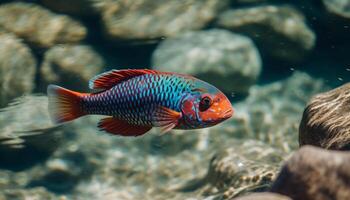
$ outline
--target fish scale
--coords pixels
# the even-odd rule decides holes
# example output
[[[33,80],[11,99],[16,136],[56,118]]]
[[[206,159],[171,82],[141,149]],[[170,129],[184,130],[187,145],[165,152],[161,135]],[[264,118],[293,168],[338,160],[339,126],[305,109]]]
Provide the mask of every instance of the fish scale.
[[[152,122],[152,114],[158,105],[169,107],[169,108],[179,112],[181,108],[180,107],[181,94],[185,91],[190,91],[190,82],[186,82],[186,84],[181,84],[184,80],[183,78],[174,76],[158,74],[145,74],[147,75],[138,76],[116,85],[110,89],[104,92],[91,95],[86,95],[83,99],[83,106],[85,111],[89,114],[110,115],[115,116],[121,119],[127,120],[134,124],[150,125]],[[178,89],[176,91],[174,86]]]

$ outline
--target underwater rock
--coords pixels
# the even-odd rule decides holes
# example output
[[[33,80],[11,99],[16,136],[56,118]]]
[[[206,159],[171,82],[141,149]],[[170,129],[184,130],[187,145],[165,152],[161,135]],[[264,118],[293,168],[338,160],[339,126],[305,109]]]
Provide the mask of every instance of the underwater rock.
[[[45,92],[47,84],[58,84],[61,86],[67,87],[71,89],[88,89],[88,81],[93,77],[101,72],[104,66],[104,61],[102,57],[91,47],[87,45],[59,45],[51,48],[45,53],[44,60],[41,67],[40,72],[41,86]]]
[[[230,200],[292,200],[289,197],[274,193],[264,192],[262,193],[255,193],[248,195],[232,199]]]
[[[157,48],[153,54],[152,59],[152,65],[156,70],[177,72],[194,75],[199,78],[213,84],[223,91],[230,94],[232,92],[245,94],[252,85],[256,82],[261,70],[261,62],[259,53],[251,40],[244,36],[231,33],[225,30],[210,30],[208,31],[200,31],[190,32],[171,38],[164,40]]]
[[[94,8],[93,3],[99,1],[93,0],[78,0],[70,1],[68,4],[66,0],[40,0],[40,1],[44,6],[49,8],[57,12],[81,16],[88,16],[96,14],[96,10]]]
[[[315,45],[316,35],[307,25],[303,16],[299,11],[292,7],[288,6],[257,6],[259,7],[246,8],[230,10],[226,11],[219,16],[217,23],[218,27],[226,28],[235,32],[247,35],[253,39],[257,44],[261,53],[280,59],[291,61],[300,61],[306,54],[312,50]]]
[[[338,15],[339,16],[350,19],[350,0],[323,0],[323,2],[327,10]]]
[[[337,151],[330,151],[310,146],[306,146],[297,151],[286,163],[272,187],[271,191],[291,197],[292,199],[315,200],[313,199],[322,200],[334,199],[341,200],[345,200],[350,199],[350,181],[349,183],[350,175],[349,171],[350,163],[350,154]]]
[[[172,189],[177,185],[191,178],[204,175],[206,171],[206,167],[210,154],[206,154],[199,156],[193,147],[188,147],[191,141],[185,138],[186,134],[177,138],[177,134],[173,136],[168,136],[164,139],[160,139],[160,146],[164,146],[162,140],[165,140],[170,147],[158,147],[150,149],[150,145],[157,145],[159,135],[149,134],[141,137],[127,138],[112,136],[105,133],[99,133],[94,126],[97,122],[96,117],[89,117],[77,121],[72,124],[69,129],[77,134],[77,138],[69,142],[73,145],[77,147],[78,151],[88,151],[87,158],[97,167],[92,167],[94,171],[89,179],[79,181],[76,187],[76,195],[77,199],[142,199],[149,200],[176,199],[180,200],[185,199],[184,196],[191,197],[191,194],[178,193]],[[190,138],[194,138],[195,135],[186,135]],[[179,149],[181,146],[185,148],[186,144],[188,149]],[[173,143],[169,140],[174,139]],[[175,148],[176,143],[179,147]],[[171,152],[172,148],[175,152]],[[183,139],[184,143],[180,140]]]
[[[105,164],[106,157],[105,155],[109,149],[113,147],[109,137],[104,137],[98,134],[86,124],[83,125],[79,130],[76,128],[74,123],[59,127],[62,132],[63,130],[61,145],[53,152],[49,158],[45,160],[41,165],[37,165],[31,169],[28,173],[29,178],[27,186],[30,187],[43,187],[55,193],[71,193],[81,182],[90,178],[95,170],[102,165]]]
[[[299,130],[299,142],[300,146],[310,144],[308,145],[313,145],[328,149],[341,150],[350,150],[350,103],[350,83],[348,83],[330,91],[323,93],[317,95],[311,99],[304,111]]]
[[[45,163],[43,167],[38,167],[31,172],[32,178],[28,185],[31,187],[36,187],[41,186],[46,188],[51,191],[60,193],[61,191],[66,193],[72,191],[81,179],[86,179],[90,177],[95,165],[89,161],[88,157],[89,155],[81,152],[80,150],[70,151],[65,151],[59,150],[58,153],[55,153],[52,158]]]
[[[279,166],[283,159],[284,153],[255,141],[251,140],[242,142],[240,146],[230,147],[222,150],[215,154],[210,162],[208,172],[205,181],[207,185],[202,191],[204,196],[213,195],[219,196],[217,193],[221,194],[221,199],[229,199],[249,192],[260,191],[264,191],[268,190],[278,171]]]
[[[77,21],[70,18],[68,16],[55,14],[48,10],[38,5],[29,3],[15,2],[16,3],[11,3],[0,5],[0,27],[15,34],[19,37],[23,39],[31,45],[35,47],[43,47],[45,48],[50,47],[56,44],[69,43],[75,43],[80,41],[85,38],[87,31],[85,27]]]
[[[61,138],[62,130],[58,129],[50,120],[47,108],[48,106],[48,101],[46,96],[27,95],[16,99],[7,107],[0,110],[0,121],[2,122],[0,125],[0,161],[0,167],[13,169],[18,167],[25,168],[40,161],[52,153],[58,146]]]
[[[109,37],[113,39],[126,40],[144,40],[159,39],[162,37],[173,36],[185,31],[201,29],[214,19],[218,12],[224,8],[228,4],[228,0],[215,1],[209,0],[203,0],[199,1],[195,0],[166,1],[158,0],[143,0],[138,2],[131,0],[108,0],[106,1],[100,1],[96,6],[102,16],[102,21],[104,25],[106,34]]]
[[[261,3],[269,1],[270,0],[231,0],[232,4],[236,5],[237,4],[254,4]]]
[[[57,197],[49,192],[43,188],[39,187],[40,188],[36,188],[30,189],[29,188],[23,189],[9,189],[1,190],[0,195],[0,199],[3,200],[26,200],[30,199],[41,200],[57,200],[58,197]],[[67,199],[63,197],[62,197],[58,199]]]
[[[232,131],[228,131],[232,137],[247,137],[256,139],[288,152],[298,147],[298,134],[297,134],[302,112],[306,104],[313,95],[322,92],[328,88],[321,79],[316,79],[303,72],[295,71],[288,79],[262,86],[252,86],[249,92],[250,95],[242,102],[235,104],[235,115],[231,120],[229,124],[223,124]]]
[[[0,89],[0,107],[4,106],[14,98],[24,94],[30,93],[34,87],[34,80],[36,69],[36,61],[29,48],[19,39],[12,34],[0,32]],[[0,19],[1,22],[1,16]]]

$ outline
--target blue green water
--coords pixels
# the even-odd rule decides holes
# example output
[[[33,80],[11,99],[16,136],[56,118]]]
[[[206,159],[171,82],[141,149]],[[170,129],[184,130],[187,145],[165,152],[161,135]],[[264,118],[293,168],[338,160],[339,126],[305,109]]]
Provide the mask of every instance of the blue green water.
[[[0,199],[103,199],[130,200],[145,199],[160,200],[165,199],[210,200],[229,199],[251,192],[267,191],[279,171],[281,164],[299,147],[298,138],[299,125],[305,106],[314,95],[342,85],[350,81],[350,13],[346,7],[350,2],[345,0],[344,8],[330,1],[228,0],[219,1],[203,0],[180,1],[128,0],[78,0],[73,2],[48,0],[13,1],[0,1]],[[87,116],[62,125],[53,124],[48,115],[46,89],[49,84],[56,84],[81,92],[91,92],[88,88],[88,80],[97,74],[113,69],[140,69],[144,68],[170,72],[178,72],[198,77],[221,89],[231,101],[235,112],[232,118],[211,128],[194,130],[176,130],[161,136],[157,128],[141,137],[122,137],[109,135],[98,130],[97,125],[102,116]]]

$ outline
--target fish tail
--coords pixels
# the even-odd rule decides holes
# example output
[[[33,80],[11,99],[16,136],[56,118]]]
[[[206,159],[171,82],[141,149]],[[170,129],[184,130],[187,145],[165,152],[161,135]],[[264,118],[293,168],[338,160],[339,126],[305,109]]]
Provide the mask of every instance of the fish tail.
[[[84,111],[82,109],[81,102],[82,104],[83,93],[72,91],[56,85],[49,85],[47,89],[47,92],[49,100],[49,110],[50,116],[54,123],[61,123],[70,121],[85,115]]]

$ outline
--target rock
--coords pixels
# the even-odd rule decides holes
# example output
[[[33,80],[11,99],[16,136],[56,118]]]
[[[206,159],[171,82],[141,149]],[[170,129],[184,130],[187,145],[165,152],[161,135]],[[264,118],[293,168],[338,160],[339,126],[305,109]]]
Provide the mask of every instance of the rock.
[[[229,123],[221,125],[221,129],[226,125],[228,130],[227,133],[232,137],[253,138],[271,145],[287,152],[291,152],[291,150],[298,148],[298,137],[297,132],[303,110],[305,105],[313,95],[322,92],[328,88],[322,80],[313,78],[305,73],[295,71],[288,79],[262,86],[252,86],[249,92],[250,95],[242,102],[233,105],[236,111],[234,116]]]
[[[264,3],[270,0],[231,0],[232,4],[235,6],[243,4],[244,5],[249,4],[253,4]]]
[[[230,10],[224,12],[218,17],[217,26],[231,30],[237,33],[245,34],[254,40],[264,55],[268,55],[280,59],[290,61],[300,61],[306,54],[312,50],[315,45],[316,36],[312,30],[308,27],[302,14],[297,10],[289,6],[260,6],[256,7]]]
[[[313,145],[328,149],[341,150],[350,150],[350,109],[349,105],[350,99],[350,83],[348,83],[330,91],[316,95],[308,104],[304,111],[299,130],[299,142],[300,146],[310,144],[308,145]]]
[[[46,190],[43,188],[39,188],[31,189],[25,188],[27,189],[6,189],[1,191],[0,194],[0,199],[5,200],[9,199],[22,200],[32,199],[39,200],[57,200],[58,197],[55,197],[55,195],[51,194]],[[65,197],[62,197],[58,199],[65,199]]]
[[[323,0],[323,2],[327,10],[338,15],[339,16],[350,19],[350,0]]]
[[[88,89],[88,80],[100,73],[103,69],[104,65],[104,61],[102,57],[91,47],[86,45],[59,45],[51,48],[45,53],[44,60],[41,67],[40,71],[43,90],[46,91],[47,84],[58,84],[65,87],[69,87],[71,89]]]
[[[70,14],[72,15],[85,16],[89,16],[94,15],[96,14],[96,10],[94,8],[94,2],[99,2],[95,0],[75,0],[68,3],[64,0],[40,0],[40,1],[44,6],[49,8],[57,12]]]
[[[40,6],[30,3],[14,2],[16,3],[11,3],[0,5],[0,27],[15,34],[19,37],[22,38],[31,45],[35,47],[45,48],[50,47],[56,44],[69,43],[75,43],[80,41],[85,38],[87,31],[85,27],[77,21],[72,19],[67,16],[55,14],[48,10]]]
[[[43,167],[38,167],[31,173],[32,177],[31,181],[28,185],[31,187],[36,187],[40,186],[45,187],[49,190],[55,192],[62,193],[66,193],[72,191],[79,182],[84,179],[88,179],[91,175],[93,171],[95,166],[93,162],[89,159],[89,155],[84,152],[84,150],[79,150],[75,149],[72,151],[71,149],[65,150],[61,149],[56,153],[54,154],[52,158],[45,163]]]
[[[2,160],[0,167],[3,167],[13,169],[20,169],[25,168],[37,163],[51,154],[58,146],[63,132],[54,125],[49,118],[47,107],[48,107],[48,101],[46,96],[27,95],[17,99],[9,106],[1,110],[0,121],[2,122],[0,125],[0,160]]]
[[[194,75],[216,86],[225,92],[231,94],[232,92],[244,94],[248,91],[249,87],[255,83],[261,71],[261,62],[259,54],[253,43],[249,38],[223,30],[212,30],[208,31],[203,31],[189,32],[175,37],[164,40],[156,49],[152,57],[152,64],[155,69],[163,71],[177,72]]]
[[[248,192],[261,191],[266,191],[272,183],[278,170],[279,165],[283,158],[284,153],[280,152],[279,150],[268,147],[262,143],[257,142],[253,140],[241,141],[241,146],[231,145],[235,147],[229,147],[222,150],[215,154],[211,160],[209,165],[209,169],[204,181],[206,185],[202,191],[204,196],[217,194],[218,199],[230,199]]]
[[[17,38],[13,34],[0,33],[0,89],[0,107],[4,106],[8,103],[14,98],[24,94],[30,93],[34,87],[34,80],[36,69],[36,61],[32,54],[30,49]],[[1,16],[0,19],[1,22]]]
[[[291,200],[290,198],[285,196],[273,193],[265,192],[263,193],[255,193],[241,197],[232,199],[233,200]]]
[[[350,181],[349,183],[350,175],[349,171],[350,163],[350,154],[337,151],[331,151],[309,146],[303,147],[297,152],[287,161],[274,184],[273,185],[271,191],[291,197],[292,199],[315,200],[313,199],[322,200],[327,200],[331,199],[344,200],[350,199]]]
[[[228,0],[215,1],[209,0],[203,0],[199,1],[195,0],[168,1],[156,0],[145,0],[136,2],[132,0],[108,0],[106,1],[100,1],[96,6],[102,16],[102,21],[105,28],[106,35],[113,39],[126,40],[143,40],[158,39],[164,36],[166,37],[176,35],[185,31],[201,29],[216,17],[216,14],[224,8],[228,4]]]

